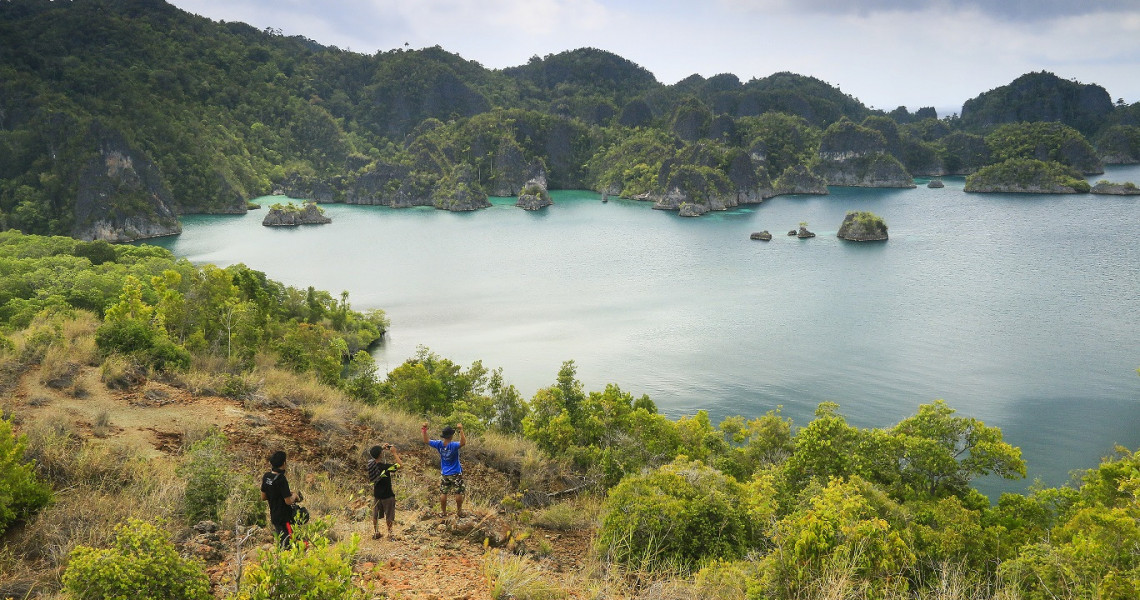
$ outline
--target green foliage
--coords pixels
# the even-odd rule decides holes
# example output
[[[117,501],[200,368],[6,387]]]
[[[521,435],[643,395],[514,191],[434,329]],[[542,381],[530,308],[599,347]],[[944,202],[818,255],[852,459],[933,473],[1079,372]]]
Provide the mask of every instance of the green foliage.
[[[304,536],[308,543],[294,543],[290,549],[277,549],[262,553],[259,563],[250,567],[240,589],[227,598],[234,600],[348,600],[366,598],[365,592],[352,582],[352,562],[360,542],[355,534],[348,541],[333,545],[324,534]]]
[[[1019,449],[1004,442],[1001,431],[972,418],[954,416],[955,412],[940,399],[931,404],[921,405],[917,414],[901,421],[889,432],[900,442],[902,455],[899,483],[903,496],[911,495],[941,497],[952,495],[963,497],[968,494],[970,481],[978,476],[995,475],[1009,479],[1024,478],[1026,468]]]
[[[984,167],[966,179],[965,192],[993,189],[1045,193],[1069,190],[1076,193],[1086,193],[1092,188],[1078,171],[1057,162],[1045,162],[1034,159],[1020,159],[1016,158]]]
[[[1013,584],[1024,599],[1037,600],[1061,597],[1122,600],[1136,597],[1140,589],[1140,557],[1135,550],[1140,547],[1140,459],[1137,454],[1119,447],[1117,456],[1106,458],[1098,467],[1084,473],[1079,490],[1038,490],[1031,499],[1037,501],[1027,506],[1032,510],[1011,511],[1009,500],[999,511],[1007,523],[1014,517],[1023,515],[1034,531],[1046,531],[1048,535],[1028,538],[1015,557],[1002,563],[999,573]]]
[[[1099,85],[1080,83],[1063,79],[1051,73],[1043,71],[1022,75],[1009,84],[988,91],[966,101],[963,106],[961,121],[967,128],[981,130],[1005,123],[1033,121],[1060,122],[1090,135],[1102,125],[1113,110],[1111,99],[1107,91]]]
[[[1101,164],[1089,142],[1076,130],[1060,123],[1052,122],[1035,122],[1033,123],[1014,123],[1001,126],[986,136],[985,140],[994,162],[999,162],[1015,159],[1032,159],[1057,162],[1085,173],[1102,172]]]
[[[756,117],[747,117],[740,120],[738,127],[750,150],[763,156],[771,173],[782,173],[790,167],[808,164],[813,160],[818,149],[822,133],[820,129],[811,125],[804,118],[778,112],[768,112]]]
[[[164,531],[149,523],[133,519],[116,527],[112,548],[98,549],[78,545],[70,554],[67,568],[62,577],[63,586],[76,600],[106,600],[130,598],[141,600],[203,600],[211,598],[209,579],[200,560],[181,558]]]
[[[158,369],[184,369],[189,367],[190,355],[188,351],[170,339],[165,329],[161,311],[143,301],[142,284],[132,275],[128,275],[124,281],[122,294],[118,303],[108,309],[104,323],[96,332],[96,344],[104,354],[115,352],[134,357]]]
[[[891,591],[905,590],[908,584],[904,575],[914,564],[915,556],[903,535],[893,523],[897,506],[879,497],[859,478],[833,479],[823,488],[814,493],[801,508],[783,518],[776,524],[773,538],[774,550],[762,559],[763,581],[770,593],[783,598],[797,598],[830,569],[840,566],[869,587],[870,597],[880,597]]]
[[[657,178],[663,163],[674,155],[681,142],[670,135],[655,129],[641,129],[623,138],[617,143],[611,146],[590,161],[590,168],[595,174],[594,189],[617,191],[622,197],[630,197],[658,190]]]
[[[205,520],[218,521],[225,501],[230,493],[231,488],[241,484],[236,481],[231,468],[232,458],[226,450],[227,441],[223,433],[215,432],[207,437],[193,444],[187,453],[183,463],[180,467],[179,474],[186,479],[185,508],[187,521],[192,524]]]
[[[1105,129],[1098,134],[1095,140],[1095,146],[1099,154],[1104,160],[1112,162],[1140,162],[1140,127],[1133,125],[1115,125]]]
[[[0,417],[0,533],[4,532],[13,522],[26,518],[39,509],[47,505],[51,499],[51,491],[47,485],[40,481],[35,472],[34,463],[26,462],[24,455],[26,446],[25,437],[15,435],[9,420]]]
[[[627,477],[609,492],[597,542],[599,551],[616,562],[637,567],[655,567],[673,565],[693,569],[706,559],[737,558],[763,542],[761,528],[774,511],[770,491],[762,482],[746,486],[697,461],[682,458],[646,474]]]

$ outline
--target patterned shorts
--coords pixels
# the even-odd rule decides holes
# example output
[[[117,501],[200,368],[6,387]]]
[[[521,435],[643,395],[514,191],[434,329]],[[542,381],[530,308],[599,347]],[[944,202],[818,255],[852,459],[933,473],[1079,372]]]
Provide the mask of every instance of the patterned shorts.
[[[441,481],[441,494],[465,494],[465,486],[462,473],[459,474],[451,475],[443,475]]]

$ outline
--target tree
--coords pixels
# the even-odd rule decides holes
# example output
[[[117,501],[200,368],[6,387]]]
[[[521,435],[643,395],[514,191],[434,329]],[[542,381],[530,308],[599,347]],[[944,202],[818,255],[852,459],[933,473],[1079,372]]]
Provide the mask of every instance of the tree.
[[[954,416],[955,410],[947,406],[942,399],[931,404],[921,405],[917,414],[900,422],[890,431],[891,435],[901,442],[901,454],[898,459],[901,490],[904,495],[916,494],[920,496],[943,497],[950,495],[964,497],[970,493],[970,482],[978,476],[995,475],[1008,479],[1025,477],[1026,464],[1022,459],[1020,449],[1004,442],[1000,429],[989,427],[977,419]]]

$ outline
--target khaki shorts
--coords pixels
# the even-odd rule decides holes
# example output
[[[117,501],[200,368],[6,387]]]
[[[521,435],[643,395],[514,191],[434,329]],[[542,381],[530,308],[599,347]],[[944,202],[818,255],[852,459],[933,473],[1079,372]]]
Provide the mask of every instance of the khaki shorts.
[[[377,517],[383,516],[388,523],[393,523],[395,518],[396,498],[392,496],[391,498],[381,499],[378,498],[374,499],[375,505],[375,513]]]
[[[448,494],[461,495],[465,493],[465,486],[462,473],[458,474],[452,475],[442,475],[441,484],[440,488],[441,494]]]

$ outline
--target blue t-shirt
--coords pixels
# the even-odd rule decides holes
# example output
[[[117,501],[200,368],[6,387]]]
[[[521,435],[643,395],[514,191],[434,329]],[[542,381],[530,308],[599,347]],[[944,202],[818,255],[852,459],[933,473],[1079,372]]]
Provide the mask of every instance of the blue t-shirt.
[[[441,458],[441,471],[443,475],[453,475],[460,474],[462,470],[459,459],[460,442],[454,441],[447,443],[441,440],[430,440],[429,445],[437,449]]]

